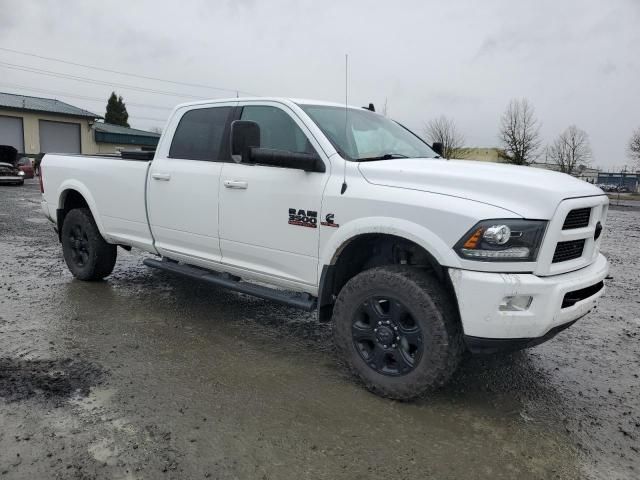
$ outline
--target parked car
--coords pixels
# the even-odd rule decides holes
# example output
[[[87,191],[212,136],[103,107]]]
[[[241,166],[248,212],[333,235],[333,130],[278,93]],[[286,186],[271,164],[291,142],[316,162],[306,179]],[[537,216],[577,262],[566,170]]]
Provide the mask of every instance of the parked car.
[[[0,145],[0,184],[21,185],[24,183],[25,173],[18,168],[17,163],[17,151],[14,147],[6,145]]]
[[[600,189],[579,179],[548,170],[480,162],[452,162],[441,158],[442,144],[429,145],[397,123],[372,111],[324,102],[272,98],[234,99],[182,104],[173,111],[155,153],[137,152],[116,157],[45,154],[41,164],[42,211],[57,228],[67,266],[76,278],[87,281],[108,277],[115,265],[118,246],[140,248],[160,258],[145,257],[145,265],[317,313],[319,321],[333,321],[334,341],[343,360],[370,390],[389,398],[410,399],[449,380],[466,350],[476,354],[525,348],[544,342],[592,311],[603,291],[610,263],[599,251],[609,200]]]
[[[618,191],[618,186],[615,184],[602,184],[597,186],[602,189],[602,190],[609,193]]]
[[[21,157],[18,161],[18,167],[24,174],[24,179],[30,179],[34,178],[34,168],[31,159],[28,157]]]

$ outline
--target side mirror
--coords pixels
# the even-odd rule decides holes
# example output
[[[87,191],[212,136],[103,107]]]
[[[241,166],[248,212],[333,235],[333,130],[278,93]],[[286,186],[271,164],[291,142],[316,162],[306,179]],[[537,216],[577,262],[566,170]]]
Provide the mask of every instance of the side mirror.
[[[244,162],[248,160],[249,149],[253,147],[260,147],[260,128],[258,124],[252,121],[237,120],[232,122],[231,127],[231,155],[233,160],[237,162]]]
[[[312,154],[292,152],[274,149],[250,147],[248,153],[247,159],[248,163],[253,163],[278,167],[303,170],[307,172],[318,172],[322,173],[326,171],[325,165],[317,154]]]
[[[444,146],[442,142],[434,142],[432,145],[432,149],[439,155],[442,157],[444,157]]]

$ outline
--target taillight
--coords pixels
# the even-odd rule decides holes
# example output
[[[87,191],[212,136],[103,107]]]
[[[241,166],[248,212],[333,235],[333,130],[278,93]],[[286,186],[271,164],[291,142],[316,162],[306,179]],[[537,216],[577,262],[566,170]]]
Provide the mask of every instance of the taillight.
[[[44,194],[43,176],[43,172],[42,163],[39,168],[39,184],[41,193]]]

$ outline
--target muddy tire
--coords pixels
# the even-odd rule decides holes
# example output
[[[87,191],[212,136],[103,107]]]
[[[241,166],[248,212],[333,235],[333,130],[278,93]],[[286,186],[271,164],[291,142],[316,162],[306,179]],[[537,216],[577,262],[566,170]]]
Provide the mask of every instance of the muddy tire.
[[[71,273],[78,279],[88,281],[100,280],[109,275],[113,270],[117,255],[117,247],[106,242],[101,235],[89,209],[85,208],[78,208],[70,211],[65,217],[62,228],[61,237],[64,259]]]
[[[399,265],[368,269],[349,280],[339,294],[333,311],[334,331],[334,341],[340,354],[354,374],[362,380],[367,388],[378,395],[399,400],[407,400],[417,397],[446,383],[457,368],[464,351],[460,323],[454,301],[435,276],[421,268]]]

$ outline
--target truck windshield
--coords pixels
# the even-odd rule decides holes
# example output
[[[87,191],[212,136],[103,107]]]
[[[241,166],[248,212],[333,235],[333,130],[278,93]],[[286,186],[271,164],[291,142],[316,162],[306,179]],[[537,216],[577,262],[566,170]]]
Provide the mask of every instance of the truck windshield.
[[[365,109],[360,110],[349,108],[347,113],[341,106],[299,105],[319,127],[332,143],[342,156],[350,160],[360,161],[386,160],[398,158],[434,158],[439,157],[427,144],[416,135],[401,125],[383,116]]]

